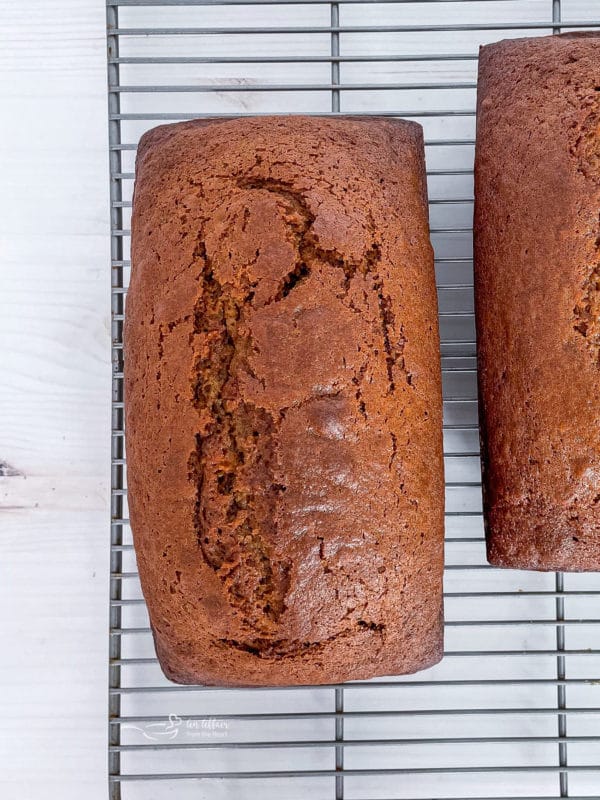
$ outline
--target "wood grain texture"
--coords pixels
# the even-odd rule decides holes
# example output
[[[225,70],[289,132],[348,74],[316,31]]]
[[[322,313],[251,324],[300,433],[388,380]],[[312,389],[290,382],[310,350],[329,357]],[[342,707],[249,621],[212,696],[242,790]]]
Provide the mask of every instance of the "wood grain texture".
[[[0,387],[0,533],[3,551],[0,585],[0,622],[5,644],[0,668],[2,728],[0,735],[0,787],[4,796],[24,797],[101,798],[106,796],[107,623],[110,413],[110,335],[105,26],[102,0],[16,1],[3,0],[0,57],[0,100],[3,109],[0,154],[3,189],[0,199],[0,335],[3,355]]]

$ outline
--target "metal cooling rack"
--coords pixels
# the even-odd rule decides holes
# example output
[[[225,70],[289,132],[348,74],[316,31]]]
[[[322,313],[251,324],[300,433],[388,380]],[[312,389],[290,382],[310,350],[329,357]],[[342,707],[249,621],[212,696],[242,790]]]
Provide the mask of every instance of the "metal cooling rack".
[[[378,2],[303,0],[250,2],[246,0],[107,0],[112,245],[113,379],[109,776],[110,798],[189,798],[384,799],[600,798],[600,576],[497,571],[486,565],[484,553],[478,451],[471,247],[472,181],[477,45],[503,38],[546,34],[572,28],[600,27],[598,0],[382,0]],[[445,435],[447,482],[446,659],[439,665],[419,675],[335,686],[261,690],[228,690],[170,685],[158,669],[139,586],[127,517],[122,384],[122,324],[129,273],[129,223],[136,143],[141,133],[158,122],[203,116],[272,113],[373,113],[417,119],[425,128],[443,351]]]

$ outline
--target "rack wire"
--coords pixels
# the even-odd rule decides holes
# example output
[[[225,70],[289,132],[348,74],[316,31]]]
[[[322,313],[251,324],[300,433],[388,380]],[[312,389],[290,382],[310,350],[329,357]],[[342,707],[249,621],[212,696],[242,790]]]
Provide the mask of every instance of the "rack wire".
[[[600,27],[600,8],[595,0],[292,0],[107,0],[112,280],[113,394],[109,707],[109,792],[111,798],[280,798],[412,800],[548,800],[561,797],[583,800],[600,796],[600,576],[495,570],[485,563],[478,444],[471,238],[474,113],[478,45],[499,39]],[[129,225],[135,152],[140,134],[158,122],[198,117],[274,113],[379,114],[416,119],[424,126],[443,356],[446,486],[446,651],[443,663],[418,675],[321,687],[233,690],[172,685],[164,679],[157,664],[136,569],[128,520],[124,446],[122,332],[129,272]]]

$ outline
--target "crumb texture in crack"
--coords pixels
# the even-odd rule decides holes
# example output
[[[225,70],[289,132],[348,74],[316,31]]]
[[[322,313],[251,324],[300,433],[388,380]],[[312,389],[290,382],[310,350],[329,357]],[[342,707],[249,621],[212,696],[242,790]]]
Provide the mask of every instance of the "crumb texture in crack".
[[[221,638],[220,644],[245,652],[260,658],[269,658],[286,659],[309,655],[313,656],[325,650],[334,642],[339,642],[370,633],[377,633],[381,642],[385,639],[386,627],[384,623],[369,622],[359,619],[356,623],[333,635],[317,641],[306,641],[278,639],[264,639],[258,638],[242,642],[237,640]]]
[[[587,346],[593,354],[598,367],[600,367],[600,262],[592,268],[583,288],[581,301],[574,308],[575,323],[574,328],[586,341]]]
[[[600,369],[600,207],[595,217],[596,226],[590,233],[594,240],[594,252],[593,263],[587,268],[588,273],[582,286],[580,297],[573,309],[574,318],[573,329],[584,338],[588,349],[592,355],[596,364]],[[578,170],[595,188],[597,197],[600,186],[600,101],[596,93],[583,123],[577,129],[577,135],[571,147],[571,155],[575,158]]]
[[[189,473],[197,488],[195,527],[200,550],[206,562],[220,577],[233,607],[239,609],[243,622],[249,629],[270,632],[282,613],[288,584],[289,566],[285,560],[273,558],[270,543],[276,538],[275,502],[279,489],[273,484],[272,471],[274,421],[268,413],[236,398],[234,361],[244,349],[239,346],[237,329],[243,305],[221,287],[213,272],[203,239],[199,237],[196,255],[201,265],[199,294],[194,309],[194,335],[197,342],[192,391],[201,426],[196,438],[196,448],[189,459]]]

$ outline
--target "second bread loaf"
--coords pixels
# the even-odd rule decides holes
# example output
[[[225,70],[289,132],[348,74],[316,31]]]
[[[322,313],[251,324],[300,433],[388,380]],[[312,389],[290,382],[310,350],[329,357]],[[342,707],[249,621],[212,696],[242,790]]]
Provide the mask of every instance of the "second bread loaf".
[[[481,49],[477,125],[475,239],[475,279],[485,504],[489,561],[499,566],[545,570],[600,570],[600,39],[597,33],[504,41]]]

